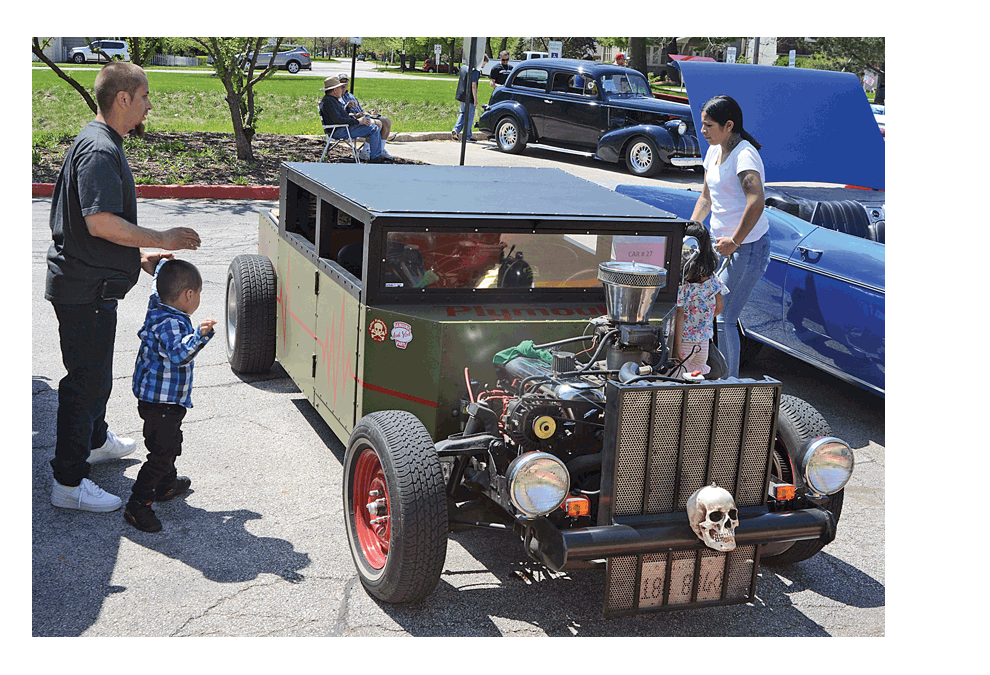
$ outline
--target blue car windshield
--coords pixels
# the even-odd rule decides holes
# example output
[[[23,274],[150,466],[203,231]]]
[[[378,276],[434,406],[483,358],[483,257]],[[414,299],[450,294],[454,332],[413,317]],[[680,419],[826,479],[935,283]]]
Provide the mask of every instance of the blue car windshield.
[[[623,72],[601,76],[601,86],[606,98],[621,97],[647,96],[652,98],[652,92],[646,79],[637,73],[627,73]]]

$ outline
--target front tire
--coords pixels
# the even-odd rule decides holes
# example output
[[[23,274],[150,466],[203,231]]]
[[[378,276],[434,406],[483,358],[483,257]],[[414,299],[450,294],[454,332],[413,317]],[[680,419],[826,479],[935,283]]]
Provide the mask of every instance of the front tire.
[[[520,125],[513,116],[507,116],[500,119],[496,125],[495,130],[495,137],[497,146],[500,150],[509,154],[520,154],[526,145]]]
[[[782,395],[774,452],[774,461],[771,472],[774,477],[799,486],[800,477],[795,476],[791,459],[806,442],[817,437],[832,435],[829,425],[816,409],[808,403],[794,396]],[[781,545],[766,545],[761,554],[761,562],[770,566],[785,565],[807,560],[822,550],[826,544],[816,540],[805,540]],[[844,489],[826,497],[822,507],[831,512],[838,524],[841,513],[844,496]]]
[[[73,57],[73,59],[74,63],[78,64],[82,64],[85,62],[85,58],[83,54],[76,53]]]
[[[422,423],[411,412],[390,410],[373,413],[361,419],[351,434],[344,460],[343,500],[349,546],[360,579],[367,591],[385,603],[417,603],[430,595],[438,583],[445,561],[448,525],[445,487],[441,464],[432,440]]]
[[[233,259],[228,269],[226,293],[226,341],[228,361],[236,373],[261,373],[270,370],[275,357],[277,301],[276,274],[270,260],[264,255],[239,255]]]
[[[625,157],[627,169],[634,175],[644,177],[649,177],[658,173],[663,165],[657,146],[653,141],[645,137],[636,137],[628,145]]]

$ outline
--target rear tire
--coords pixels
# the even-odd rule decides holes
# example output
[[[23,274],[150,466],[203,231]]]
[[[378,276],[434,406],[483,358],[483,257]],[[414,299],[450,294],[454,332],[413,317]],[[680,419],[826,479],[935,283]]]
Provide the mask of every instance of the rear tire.
[[[352,432],[344,459],[343,497],[347,536],[352,556],[362,583],[368,592],[386,603],[411,603],[421,601],[431,594],[439,581],[446,555],[448,523],[445,486],[441,464],[431,437],[419,420],[409,412],[391,410],[373,413],[362,418]]]
[[[515,118],[511,116],[505,116],[498,121],[495,128],[495,138],[497,146],[500,150],[509,154],[518,154],[522,152],[526,145],[521,127]]]
[[[806,442],[817,437],[832,435],[829,425],[816,409],[808,403],[794,396],[782,395],[775,447],[775,462],[771,472],[774,477],[799,485],[800,478],[793,475],[793,464],[791,459]],[[770,566],[786,565],[809,559],[823,549],[825,544],[816,540],[805,540],[786,545],[767,545],[763,551],[772,552],[769,556],[761,552],[761,562]],[[844,489],[825,498],[823,507],[832,513],[837,524],[840,518],[844,496]]]
[[[226,293],[226,341],[228,362],[236,373],[259,373],[268,371],[274,362],[276,337],[276,273],[269,259],[262,255],[239,255],[233,259],[228,269]]]

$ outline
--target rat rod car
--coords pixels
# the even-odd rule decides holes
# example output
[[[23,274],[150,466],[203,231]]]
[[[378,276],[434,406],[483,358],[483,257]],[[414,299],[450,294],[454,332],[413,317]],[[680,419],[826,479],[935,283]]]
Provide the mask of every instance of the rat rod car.
[[[279,209],[260,213],[259,255],[238,255],[230,264],[227,286],[226,338],[229,362],[237,373],[265,372],[276,358],[344,446],[343,500],[348,540],[359,577],[369,593],[388,603],[418,602],[433,592],[443,570],[448,533],[472,527],[519,533],[525,554],[554,571],[605,568],[604,613],[610,615],[752,601],[759,564],[804,561],[834,539],[853,453],[809,404],[782,393],[782,383],[771,379],[706,379],[694,373],[679,377],[667,349],[663,322],[675,301],[683,254],[692,255],[691,239],[684,245],[684,220],[556,169],[421,166],[362,166],[289,163],[282,166]],[[492,192],[510,195],[494,214],[488,206]]]

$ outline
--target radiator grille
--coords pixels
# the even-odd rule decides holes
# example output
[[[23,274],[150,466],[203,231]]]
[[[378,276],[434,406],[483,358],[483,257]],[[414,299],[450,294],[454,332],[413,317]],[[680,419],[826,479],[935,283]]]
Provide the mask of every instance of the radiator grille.
[[[603,482],[598,524],[609,525],[622,518],[684,512],[689,495],[712,481],[732,493],[739,507],[763,505],[766,500],[767,480],[781,386],[779,382],[731,379],[687,385],[659,382],[624,384],[610,382],[607,387],[607,409],[603,458]],[[694,550],[614,557],[607,560],[606,614],[676,608],[701,604],[744,602],[753,597],[757,556],[756,546],[742,547],[726,554],[710,550],[699,540]]]

